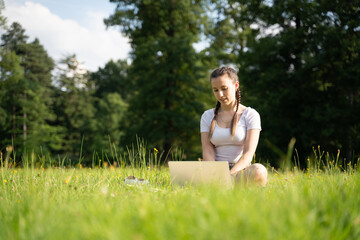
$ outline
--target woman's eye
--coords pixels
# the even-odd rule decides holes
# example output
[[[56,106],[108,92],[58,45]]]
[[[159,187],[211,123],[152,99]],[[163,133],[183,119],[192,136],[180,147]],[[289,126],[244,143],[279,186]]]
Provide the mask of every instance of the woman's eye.
[[[215,89],[212,91],[216,92],[219,91]]]

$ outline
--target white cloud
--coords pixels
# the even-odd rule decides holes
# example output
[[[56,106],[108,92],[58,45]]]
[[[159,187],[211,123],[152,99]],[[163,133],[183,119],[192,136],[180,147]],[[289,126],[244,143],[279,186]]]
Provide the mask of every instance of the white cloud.
[[[9,24],[16,21],[20,23],[26,31],[25,33],[29,36],[31,40],[37,37],[44,46],[50,56],[57,62],[66,55],[75,53],[79,61],[84,63],[87,68],[92,71],[96,71],[98,67],[102,67],[105,63],[111,59],[126,59],[130,50],[130,46],[127,38],[123,37],[119,31],[109,28],[108,30],[103,23],[103,18],[107,17],[107,14],[102,12],[86,12],[87,24],[83,26],[73,20],[63,19],[53,13],[47,8],[41,4],[30,2],[26,2],[23,4],[7,3],[4,14],[8,19]]]

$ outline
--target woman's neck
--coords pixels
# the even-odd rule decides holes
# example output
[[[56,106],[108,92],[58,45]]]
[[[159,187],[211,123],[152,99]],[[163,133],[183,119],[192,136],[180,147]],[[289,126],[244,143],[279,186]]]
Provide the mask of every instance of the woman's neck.
[[[224,111],[228,112],[230,111],[235,112],[236,108],[236,104],[231,104],[233,105],[221,105],[221,110]]]
[[[235,104],[231,106],[222,106],[220,107],[220,111],[227,112],[235,112],[236,110],[236,104]],[[246,107],[241,104],[239,104],[238,109],[237,113],[238,111],[238,113],[243,111]]]

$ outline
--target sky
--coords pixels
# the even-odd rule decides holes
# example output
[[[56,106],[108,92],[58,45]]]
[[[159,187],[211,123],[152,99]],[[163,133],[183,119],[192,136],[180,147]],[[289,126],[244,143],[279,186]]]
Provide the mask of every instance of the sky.
[[[78,60],[90,71],[96,71],[99,67],[103,67],[109,60],[127,59],[130,49],[129,40],[121,34],[117,28],[113,27],[106,29],[103,19],[111,15],[114,11],[116,5],[108,0],[4,0],[5,4],[5,9],[2,14],[7,18],[8,27],[13,22],[19,22],[26,31],[25,34],[29,37],[28,41],[32,41],[37,38],[51,57],[57,62],[66,56],[72,54],[76,54]]]

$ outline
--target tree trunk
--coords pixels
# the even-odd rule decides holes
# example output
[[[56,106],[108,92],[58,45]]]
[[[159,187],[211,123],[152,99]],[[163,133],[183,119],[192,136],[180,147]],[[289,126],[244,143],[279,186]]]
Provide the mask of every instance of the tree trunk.
[[[353,143],[352,134],[351,127],[352,129],[352,123],[350,123],[348,127],[348,140],[347,138],[348,142],[347,153],[347,162],[353,161],[352,160],[352,147]],[[350,107],[348,108],[352,109],[353,105],[354,93],[350,91],[348,95],[349,103]]]
[[[24,111],[23,116],[23,144],[24,148],[25,148],[27,136],[27,115],[26,111]],[[26,103],[27,96],[25,92],[24,94],[24,99]]]
[[[15,140],[16,138],[16,109],[15,105],[12,105],[12,140]]]
[[[173,144],[173,140],[171,136],[170,137],[172,130],[173,132],[173,121],[170,115],[168,115],[166,121],[166,127],[164,130],[164,141],[163,148],[164,146],[165,155],[169,153],[168,158],[168,160],[171,160],[171,155],[169,152]],[[165,110],[172,111],[173,109],[172,95],[174,94],[173,91],[173,87],[175,83],[172,78],[172,77],[169,78],[171,79],[167,79],[166,84],[166,88],[170,90],[168,92],[170,97],[166,97],[164,102],[164,106]],[[170,22],[170,27],[167,33],[168,37],[172,40],[174,37],[175,28],[172,14],[174,9],[175,0],[171,0],[171,5],[169,10]],[[171,58],[173,57],[172,49],[170,49],[168,57]],[[174,70],[172,67],[170,70],[170,76],[175,76],[174,75]]]
[[[23,124],[23,143],[24,147],[26,145],[27,133],[27,125],[26,121],[27,119],[27,115],[25,112],[23,116],[24,117]]]

